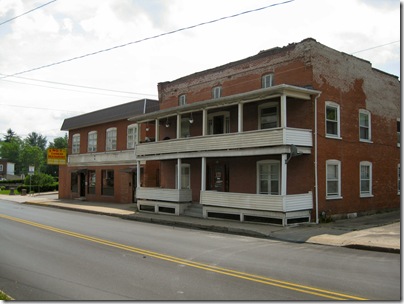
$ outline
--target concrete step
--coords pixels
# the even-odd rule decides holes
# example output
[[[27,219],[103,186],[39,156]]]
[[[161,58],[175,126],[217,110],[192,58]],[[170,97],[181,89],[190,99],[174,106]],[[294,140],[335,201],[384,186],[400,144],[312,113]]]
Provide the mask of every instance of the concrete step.
[[[203,216],[202,205],[200,204],[191,204],[188,208],[184,210],[184,215],[187,216],[191,217],[202,218]]]

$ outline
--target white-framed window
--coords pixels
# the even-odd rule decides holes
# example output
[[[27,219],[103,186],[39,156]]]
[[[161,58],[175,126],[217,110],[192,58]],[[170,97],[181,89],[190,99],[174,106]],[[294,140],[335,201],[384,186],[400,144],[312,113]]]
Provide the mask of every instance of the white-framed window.
[[[280,126],[280,122],[279,103],[277,102],[270,102],[259,106],[259,122],[258,129],[263,129],[276,128]]]
[[[401,125],[400,118],[397,118],[397,147],[400,147],[401,143]]]
[[[221,95],[222,91],[222,87],[221,86],[217,86],[212,89],[212,93],[213,99],[215,99],[220,98],[222,94]]]
[[[341,162],[338,160],[327,160],[326,163],[326,198],[329,199],[337,199],[341,198]]]
[[[106,151],[111,151],[116,150],[117,146],[117,128],[113,127],[106,130]]]
[[[190,189],[190,164],[181,164],[181,189]],[[178,189],[178,165],[176,165],[175,170],[175,188]]]
[[[186,96],[187,95],[183,94],[179,96],[178,103],[179,106],[182,106],[186,104]]]
[[[360,111],[359,109],[359,137],[360,141],[364,141],[369,142],[371,141],[371,115],[369,111],[361,109]]]
[[[97,131],[92,131],[88,133],[88,152],[96,152],[97,150]]]
[[[325,106],[325,117],[326,133],[326,137],[335,138],[340,138],[340,107],[337,103],[328,101]]]
[[[273,73],[271,73],[269,74],[263,75],[262,78],[262,88],[268,88],[273,86],[273,81],[274,77]]]
[[[80,152],[80,134],[74,134],[72,137],[72,154],[79,154]]]
[[[132,124],[127,127],[127,149],[134,149],[136,145],[138,142],[138,125],[136,124]]]
[[[401,193],[401,166],[399,163],[397,166],[397,181],[398,195],[402,194]]]
[[[361,162],[360,163],[360,197],[371,197],[372,195],[372,163],[367,161],[363,161]]]
[[[275,160],[266,160],[257,162],[257,194],[280,195],[280,162]]]
[[[229,133],[230,131],[230,113],[227,111],[220,111],[222,112],[217,112],[209,114],[208,115],[208,133],[209,135],[216,134],[220,134]]]

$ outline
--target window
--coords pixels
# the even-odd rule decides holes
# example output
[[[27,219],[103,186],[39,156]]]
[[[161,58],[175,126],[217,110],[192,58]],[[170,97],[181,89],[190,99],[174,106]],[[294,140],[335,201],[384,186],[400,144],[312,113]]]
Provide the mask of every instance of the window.
[[[106,130],[106,151],[109,151],[116,150],[117,138],[117,129],[115,128],[110,128]]]
[[[80,153],[80,134],[74,134],[72,138],[72,154],[76,154]]]
[[[102,170],[102,185],[101,194],[104,195],[113,196],[114,194],[114,171],[112,170]]]
[[[138,129],[137,124],[132,124],[127,127],[127,149],[134,149],[138,141]]]
[[[273,86],[273,74],[271,73],[272,74],[267,74],[263,76],[262,77],[262,88],[268,88],[272,86]]]
[[[326,193],[327,199],[330,199],[341,198],[341,165],[340,161],[336,160],[327,160],[326,165]]]
[[[272,102],[263,105],[259,107],[259,124],[258,128],[260,129],[264,129],[275,128],[279,127],[279,104],[276,102]]]
[[[96,172],[93,170],[89,170],[87,176],[88,179],[87,184],[87,190],[88,194],[95,194],[96,192]]]
[[[359,113],[359,137],[361,141],[371,141],[371,116],[369,111],[365,110],[360,110]]]
[[[400,195],[401,191],[401,173],[400,168],[401,168],[400,164],[398,164],[397,171],[397,180],[398,184],[397,182],[398,190],[398,195]]]
[[[179,96],[179,100],[178,102],[179,106],[182,106],[186,104],[186,96],[187,95],[183,94]]]
[[[221,97],[222,87],[220,86],[216,86],[218,87],[214,87],[212,91],[213,98],[216,99]]]
[[[265,161],[261,161],[257,163],[257,194],[279,195],[280,191],[280,162],[273,160],[267,160]]]
[[[220,134],[229,133],[230,131],[230,116],[229,112],[225,111],[221,112],[219,112],[213,113],[208,115],[208,133],[209,135],[216,134]]]
[[[92,131],[88,133],[88,152],[96,152],[97,150],[97,131]]]
[[[190,164],[181,164],[181,189],[190,189]],[[175,178],[175,186],[177,190],[178,188],[178,165],[176,165]]]
[[[78,174],[74,172],[72,173],[71,174],[71,192],[77,193],[78,191]]]
[[[362,161],[361,163],[360,161],[360,196],[363,197],[367,197],[372,196],[372,163],[366,161]]]
[[[400,119],[397,119],[397,146],[400,147],[401,141],[401,126]]]
[[[338,104],[331,102],[326,102],[326,136],[329,137],[340,138],[340,108]]]
[[[3,164],[0,164],[0,172],[4,171],[4,169]]]

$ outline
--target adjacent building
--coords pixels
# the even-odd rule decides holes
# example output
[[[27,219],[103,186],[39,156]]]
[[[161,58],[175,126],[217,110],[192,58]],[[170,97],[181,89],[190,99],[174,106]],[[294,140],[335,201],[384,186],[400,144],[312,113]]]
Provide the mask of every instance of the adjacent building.
[[[147,187],[154,187],[159,186],[158,182],[159,170],[158,162],[136,162],[135,150],[138,143],[148,139],[149,134],[154,134],[154,126],[143,125],[139,127],[135,123],[128,121],[128,118],[158,110],[159,105],[157,100],[143,99],[65,119],[60,130],[69,131],[68,142],[68,165],[60,166],[59,177],[59,198],[75,199],[79,198],[84,200],[123,203],[135,202],[136,196],[136,185]]]
[[[201,208],[204,217],[233,219],[243,221],[283,224],[311,221],[318,222],[323,218],[361,214],[396,208],[400,205],[400,84],[398,77],[373,68],[371,62],[334,50],[310,38],[284,47],[266,50],[247,58],[186,76],[173,81],[158,83],[160,111],[133,114],[129,121],[121,120],[123,130],[133,123],[139,130],[154,129],[153,134],[140,133],[134,155],[137,163],[129,163],[134,159],[127,157],[127,164],[115,170],[115,181],[122,180],[120,187],[115,184],[115,192],[121,192],[136,179],[116,178],[132,168],[158,164],[157,183],[142,183],[138,178],[136,194],[138,207],[141,211],[181,214],[190,208]],[[109,163],[104,159],[99,163],[99,158],[108,157],[108,152],[94,153],[87,145],[92,132],[96,130],[104,137],[98,139],[100,147],[105,146],[106,131],[116,124],[103,124],[101,130],[88,125],[83,128],[76,125],[61,128],[69,130],[69,146],[75,153],[74,134],[80,134],[80,154],[69,156],[69,168],[71,175],[70,192],[88,177],[88,185],[93,184],[89,170],[97,168],[97,180],[105,181],[104,166]],[[126,139],[118,136],[117,145],[125,145]],[[98,192],[102,197],[103,183],[99,183]]]

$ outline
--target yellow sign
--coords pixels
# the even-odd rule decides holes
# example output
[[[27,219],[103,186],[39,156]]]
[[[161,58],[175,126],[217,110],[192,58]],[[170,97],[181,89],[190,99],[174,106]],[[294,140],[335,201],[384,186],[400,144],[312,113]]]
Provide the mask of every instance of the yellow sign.
[[[49,148],[47,151],[47,164],[52,165],[66,165],[67,163],[67,150],[65,149],[61,149]]]

